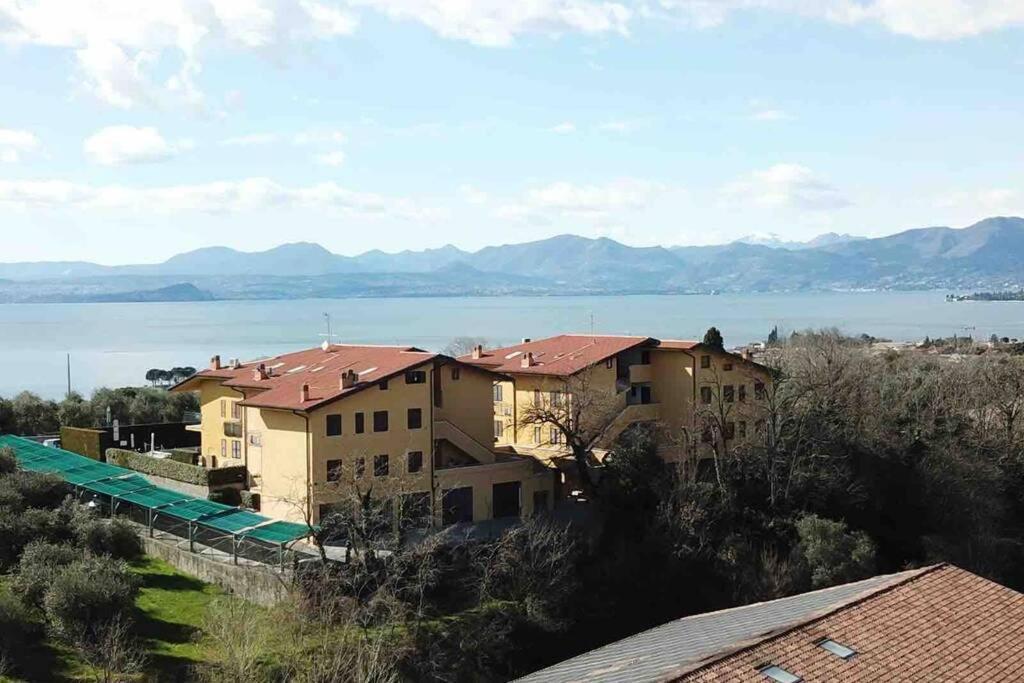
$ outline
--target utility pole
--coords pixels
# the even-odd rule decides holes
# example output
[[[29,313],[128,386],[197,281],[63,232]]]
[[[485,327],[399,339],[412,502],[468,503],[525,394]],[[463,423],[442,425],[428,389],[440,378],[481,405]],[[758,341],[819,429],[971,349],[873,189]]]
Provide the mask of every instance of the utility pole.
[[[67,392],[66,396],[70,397],[72,391],[71,384],[70,353],[67,353],[66,358],[67,382]]]
[[[323,316],[326,322],[327,331],[326,335],[322,334],[319,336],[325,337],[325,341],[328,347],[333,343],[332,335],[331,318],[330,314],[324,311]]]

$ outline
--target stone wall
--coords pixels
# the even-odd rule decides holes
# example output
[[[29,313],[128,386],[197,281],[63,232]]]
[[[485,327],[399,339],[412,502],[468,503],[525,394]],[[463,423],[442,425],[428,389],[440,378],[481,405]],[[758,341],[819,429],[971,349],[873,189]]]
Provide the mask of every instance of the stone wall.
[[[210,559],[181,548],[169,541],[149,537],[143,533],[141,537],[147,554],[154,556],[166,561],[180,570],[201,580],[218,586],[242,598],[261,605],[270,606],[282,600],[288,595],[291,579],[291,572],[282,573],[277,569],[261,565],[236,565]]]

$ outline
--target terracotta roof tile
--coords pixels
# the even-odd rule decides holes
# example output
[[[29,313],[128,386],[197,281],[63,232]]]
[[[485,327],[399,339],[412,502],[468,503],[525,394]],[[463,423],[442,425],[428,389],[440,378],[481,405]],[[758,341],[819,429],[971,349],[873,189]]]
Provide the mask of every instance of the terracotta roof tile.
[[[624,351],[640,346],[656,346],[656,340],[648,337],[570,334],[565,334],[547,338],[484,351],[482,357],[477,359],[471,354],[458,358],[463,362],[484,367],[497,372],[513,374],[530,374],[568,376]],[[532,353],[534,364],[528,367],[522,366],[522,358],[525,353]]]
[[[953,566],[942,565],[822,617],[803,624],[672,680],[706,683],[738,682],[763,683],[767,680],[758,670],[765,664],[778,665],[809,683],[820,681],[855,683],[883,681],[1024,681],[1024,595]],[[817,642],[827,637],[858,652],[847,661],[821,648]]]
[[[293,410],[307,410],[371,386],[384,379],[444,356],[409,346],[368,346],[333,344],[326,350],[320,347],[245,362],[236,367],[202,370],[175,388],[188,390],[195,379],[210,378],[221,380],[222,385],[236,388],[258,390],[243,401],[243,405]],[[340,386],[341,374],[351,369],[359,375],[357,383],[342,390]],[[301,401],[301,388],[304,384],[309,386],[309,400]],[[267,378],[256,378],[257,370],[261,365],[267,370]]]

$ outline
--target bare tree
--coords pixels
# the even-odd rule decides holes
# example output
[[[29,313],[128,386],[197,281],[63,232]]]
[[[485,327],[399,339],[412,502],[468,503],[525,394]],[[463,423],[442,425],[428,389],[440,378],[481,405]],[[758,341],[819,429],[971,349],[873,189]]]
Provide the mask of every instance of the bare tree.
[[[471,353],[476,346],[486,347],[488,344],[487,339],[481,337],[463,336],[453,338],[442,350],[441,353],[448,356],[457,357]]]
[[[594,463],[593,449],[606,437],[614,419],[625,406],[624,400],[614,393],[600,388],[593,368],[587,368],[567,378],[555,381],[554,390],[539,392],[535,395],[535,399],[520,412],[523,425],[549,427],[552,437],[547,440],[551,445],[563,445],[573,458],[581,485],[587,496],[595,496],[596,490],[590,470]]]
[[[75,644],[83,659],[94,668],[96,680],[102,683],[114,683],[132,678],[144,668],[145,655],[134,635],[132,621],[119,615],[114,617],[109,623],[95,626],[95,632],[91,638],[77,640]]]

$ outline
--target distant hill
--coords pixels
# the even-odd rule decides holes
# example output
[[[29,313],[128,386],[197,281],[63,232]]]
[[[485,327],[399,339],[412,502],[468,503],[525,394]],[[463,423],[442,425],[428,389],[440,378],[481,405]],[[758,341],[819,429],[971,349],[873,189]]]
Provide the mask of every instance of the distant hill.
[[[732,243],[738,243],[793,250],[806,249],[868,239],[860,236],[830,232],[821,234],[805,242],[786,240],[777,234],[773,233],[747,235],[736,240]]]
[[[172,289],[152,296],[199,296],[198,291],[217,298],[293,298],[311,296],[395,296],[479,294],[538,294],[736,292],[874,288],[1003,290],[1024,284],[1024,218],[995,216],[963,229],[940,227],[914,229],[878,239],[828,233],[803,243],[786,243],[771,236],[705,247],[631,247],[607,238],[592,239],[568,234],[531,242],[487,247],[471,253],[449,245],[436,249],[390,253],[374,251],[351,257],[334,254],[314,243],[291,243],[260,252],[243,252],[221,246],[179,254],[162,263],[111,267],[79,262],[1,264],[0,301],[24,300],[29,295],[48,300],[66,300],[70,296],[141,296],[148,290]],[[195,291],[176,290],[186,278]]]

